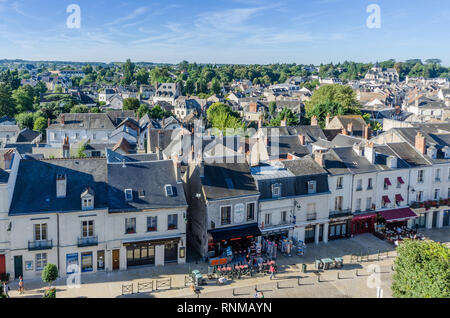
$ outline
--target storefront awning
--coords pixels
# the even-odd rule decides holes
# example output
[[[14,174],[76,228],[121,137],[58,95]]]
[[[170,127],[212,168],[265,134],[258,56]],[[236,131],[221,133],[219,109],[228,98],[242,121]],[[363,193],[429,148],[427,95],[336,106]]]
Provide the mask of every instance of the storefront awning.
[[[218,229],[208,231],[212,236],[214,241],[216,242],[224,240],[228,240],[236,238],[244,238],[248,236],[261,236],[261,232],[257,224],[253,222],[253,224]]]
[[[414,218],[417,218],[417,215],[409,208],[403,208],[401,209],[388,210],[380,212],[379,212],[381,216],[385,219],[387,223],[393,222],[402,221]]]
[[[391,203],[391,202],[388,196],[383,196],[382,199],[384,203]]]
[[[400,202],[404,201],[404,200],[401,194],[397,194],[395,195],[396,201],[402,201]]]
[[[390,178],[385,178],[384,181],[385,184],[391,186],[392,185],[389,179]]]
[[[400,184],[404,184],[404,182],[402,178],[403,177],[398,177],[397,179]]]
[[[358,220],[370,218],[376,217],[376,213],[365,213],[367,214],[363,214],[354,216],[352,220],[355,221],[353,220]]]

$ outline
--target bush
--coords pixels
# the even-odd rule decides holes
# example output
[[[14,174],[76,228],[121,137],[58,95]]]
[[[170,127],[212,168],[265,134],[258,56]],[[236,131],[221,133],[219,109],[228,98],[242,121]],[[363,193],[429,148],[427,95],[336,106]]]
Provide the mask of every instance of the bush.
[[[393,277],[392,291],[394,297],[403,298],[450,298],[450,262],[449,260],[450,252],[449,248],[442,244],[431,241],[421,241],[405,240],[397,249],[398,256],[395,262],[395,271]]]
[[[2,273],[0,276],[0,282],[9,282],[10,276],[10,274],[8,273]]]

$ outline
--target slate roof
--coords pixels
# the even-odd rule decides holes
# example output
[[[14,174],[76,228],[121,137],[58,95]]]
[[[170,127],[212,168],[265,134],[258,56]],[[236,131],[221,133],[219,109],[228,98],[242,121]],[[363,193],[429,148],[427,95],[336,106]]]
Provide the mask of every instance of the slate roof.
[[[47,129],[51,130],[58,129],[65,129],[76,130],[83,129],[81,130],[90,129],[88,130],[96,129],[100,129],[104,130],[107,129],[114,130],[115,126],[110,118],[107,114],[103,113],[65,113],[64,116],[64,125],[60,123],[61,114],[58,118],[57,122],[50,125]]]
[[[95,190],[96,195],[94,199],[94,208],[107,208],[106,166],[106,159],[74,159],[52,160],[29,160],[22,160],[19,166],[17,178],[9,214],[14,215],[53,212],[62,212],[81,211],[81,194],[85,191],[88,186]],[[56,175],[67,175],[67,194],[65,198],[56,198]]]
[[[282,127],[284,126],[276,127],[265,127],[261,128],[262,132],[263,132],[264,136],[268,136],[272,135],[272,128],[278,129],[278,133],[280,136],[299,135],[305,135],[305,141],[308,143],[317,141],[319,139],[327,139],[321,128],[318,126],[313,126],[303,125],[301,126],[292,126]]]
[[[108,185],[108,201],[110,212],[123,211],[134,211],[144,209],[159,209],[185,207],[187,206],[182,183],[177,183],[174,166],[172,160],[165,160],[163,161],[141,162],[130,162],[125,164],[125,168],[122,163],[109,163],[107,175]],[[125,198],[125,189],[132,189],[133,193],[133,200],[127,202]],[[166,196],[165,185],[171,185],[173,190],[174,196]],[[140,197],[139,193],[143,193],[144,197]]]
[[[331,145],[334,147],[348,147],[352,146],[356,143],[360,143],[363,139],[357,137],[349,136],[341,134],[339,134],[331,141]]]
[[[254,180],[251,175],[249,166],[245,163],[216,163],[212,164],[204,164],[204,175],[201,179],[202,186],[207,199],[210,200],[228,198],[242,196],[256,195],[259,193]]]
[[[276,144],[278,141],[278,155],[283,159],[287,158],[288,153],[301,157],[305,156],[309,154],[308,148],[304,145],[301,145],[299,138],[296,134],[291,136],[280,136],[277,142],[275,140],[269,139],[267,148],[270,156],[275,155],[275,150]],[[270,147],[273,143],[274,147]]]
[[[28,128],[23,128],[25,129],[22,129],[17,137],[16,141],[17,143],[22,142],[31,142],[37,138],[40,134],[40,132],[32,130]]]

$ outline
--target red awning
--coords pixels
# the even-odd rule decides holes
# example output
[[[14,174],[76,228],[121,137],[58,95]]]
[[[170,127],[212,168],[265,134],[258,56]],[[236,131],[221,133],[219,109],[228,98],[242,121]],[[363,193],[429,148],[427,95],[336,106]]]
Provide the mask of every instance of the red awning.
[[[379,212],[382,217],[389,223],[392,222],[401,221],[414,218],[417,218],[417,215],[409,208],[401,208],[403,209],[388,210],[380,212]]]
[[[354,216],[352,220],[355,221],[353,220],[358,220],[363,219],[372,218],[376,217],[376,213],[367,213],[369,214],[365,214]]]
[[[384,203],[391,203],[391,202],[388,196],[383,196],[382,199]]]
[[[403,177],[398,177],[397,179],[400,184],[404,184],[404,182],[402,178]]]
[[[384,181],[384,183],[390,186],[392,185],[389,179],[390,178],[385,178]]]
[[[396,201],[404,201],[404,200],[401,194],[397,194],[395,195]]]

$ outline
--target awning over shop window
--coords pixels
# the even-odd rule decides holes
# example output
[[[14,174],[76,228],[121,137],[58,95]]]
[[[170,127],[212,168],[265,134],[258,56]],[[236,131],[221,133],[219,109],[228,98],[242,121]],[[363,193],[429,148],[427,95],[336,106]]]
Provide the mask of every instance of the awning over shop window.
[[[392,185],[389,179],[390,178],[385,178],[384,181],[384,183],[390,186]]]
[[[396,194],[395,197],[396,201],[400,201],[400,202],[404,201],[404,200],[401,194]]]
[[[388,210],[380,212],[379,212],[382,217],[389,223],[391,222],[402,221],[419,217],[409,208],[401,208],[403,209]]]
[[[391,203],[391,202],[388,196],[383,196],[382,199],[384,203]]]
[[[400,184],[404,184],[404,182],[402,178],[403,177],[398,177],[397,179]]]
[[[214,241],[216,242],[224,240],[228,240],[236,238],[244,238],[250,236],[261,236],[261,232],[257,224],[253,223],[248,225],[239,226],[210,230],[209,232],[212,236]]]

